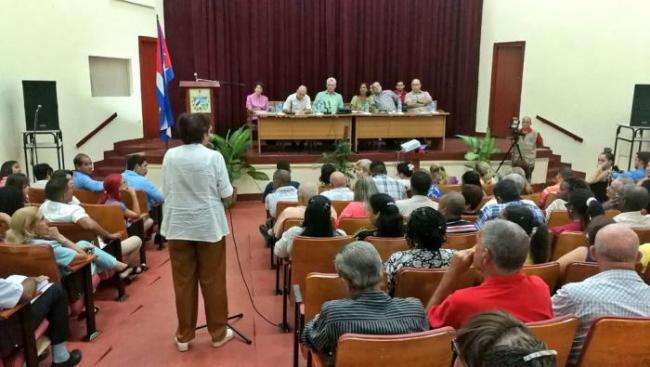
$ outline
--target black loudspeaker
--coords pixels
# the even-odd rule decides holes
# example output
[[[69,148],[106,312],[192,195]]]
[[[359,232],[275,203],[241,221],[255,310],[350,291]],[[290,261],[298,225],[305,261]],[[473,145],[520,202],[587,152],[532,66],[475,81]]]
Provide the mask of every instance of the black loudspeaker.
[[[26,121],[26,131],[43,130],[59,130],[58,101],[57,103],[56,81],[27,81],[22,81],[23,89],[24,105]]]
[[[646,127],[650,127],[650,85],[635,84],[634,94],[631,117],[630,125],[633,126]]]

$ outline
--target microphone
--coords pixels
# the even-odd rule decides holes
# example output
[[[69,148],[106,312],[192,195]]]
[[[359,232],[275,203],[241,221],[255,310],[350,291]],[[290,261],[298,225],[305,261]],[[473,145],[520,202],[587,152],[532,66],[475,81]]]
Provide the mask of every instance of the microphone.
[[[40,110],[43,106],[40,104],[38,104],[36,109],[35,112],[34,117],[33,130],[36,131],[38,126],[38,115]]]
[[[195,81],[199,81],[198,77],[198,73],[196,72],[193,73],[195,80]]]

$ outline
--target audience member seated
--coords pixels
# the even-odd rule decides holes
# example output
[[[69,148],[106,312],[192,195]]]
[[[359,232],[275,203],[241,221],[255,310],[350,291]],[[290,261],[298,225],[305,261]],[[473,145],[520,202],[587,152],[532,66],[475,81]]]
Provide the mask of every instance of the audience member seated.
[[[67,170],[56,170],[52,175],[51,179],[49,180],[56,178],[64,178],[68,181],[68,185],[74,190],[74,186],[72,176],[73,178],[73,171]],[[81,202],[73,195],[71,199],[67,204],[81,205]]]
[[[612,171],[618,171],[618,167],[614,166],[614,162],[615,158],[611,148],[605,148],[598,156],[596,169],[592,175],[588,176],[587,181],[596,198],[601,202],[605,202],[607,199],[606,193]]]
[[[334,262],[336,270],[340,277],[346,281],[351,295],[350,298],[330,301],[324,303],[319,314],[305,325],[301,338],[301,342],[320,353],[327,354],[332,362],[336,351],[337,342],[340,336],[346,333],[373,334],[385,335],[394,334],[405,334],[424,331],[429,329],[421,302],[414,298],[392,298],[381,290],[383,279],[382,264],[380,256],[376,249],[369,243],[359,241],[346,245],[336,256]]]
[[[329,179],[330,183],[330,189],[322,192],[321,195],[325,196],[331,201],[352,201],[354,197],[354,192],[347,186],[348,182],[346,176],[342,172],[336,171],[331,174]]]
[[[478,218],[476,222],[477,227],[481,228],[485,223],[485,222],[498,217],[503,209],[512,205],[522,205],[528,207],[532,212],[534,216],[536,225],[542,224],[545,220],[543,212],[534,204],[521,200],[520,191],[515,182],[510,179],[505,179],[498,182],[495,187],[494,190],[495,197],[497,202],[494,204],[487,204],[480,210]]]
[[[648,165],[646,167],[646,176],[642,179],[636,182],[638,183],[635,183],[639,186],[641,186],[646,182],[650,182],[650,163],[648,163]]]
[[[650,229],[650,218],[645,215],[646,208],[650,199],[648,192],[645,187],[632,185],[626,185],[623,190],[623,202],[622,213],[613,218],[615,222],[625,224],[633,228]]]
[[[388,176],[384,162],[378,161],[373,161],[370,167],[370,171],[377,187],[378,192],[389,195],[396,200],[407,199],[406,187],[399,181]]]
[[[3,163],[0,167],[0,188],[5,186],[7,178],[12,174],[22,173],[21,166],[17,161],[11,160],[12,161],[7,161]]]
[[[419,268],[423,269],[444,268],[448,267],[455,252],[455,250],[441,248],[446,239],[446,230],[445,219],[440,212],[428,207],[421,207],[412,212],[406,227],[406,240],[410,249],[405,251],[399,251],[392,254],[385,264],[385,270],[387,278],[387,288],[391,294],[394,288],[396,275],[401,268]]]
[[[579,326],[569,360],[569,364],[576,363],[587,334],[594,320],[604,316],[627,317],[650,317],[650,288],[635,271],[635,266],[639,258],[639,238],[630,228],[622,224],[611,224],[601,229],[596,236],[594,246],[590,250],[600,268],[600,273],[590,277],[581,282],[565,284],[552,298],[554,316],[559,317],[567,315],[575,315],[579,320]]]
[[[50,165],[46,163],[40,163],[33,166],[33,173],[36,180],[37,181],[29,185],[33,188],[44,189],[47,182],[51,177],[54,171]]]
[[[438,209],[438,204],[427,197],[427,194],[431,186],[432,182],[431,178],[428,173],[421,171],[415,171],[410,179],[411,185],[412,197],[408,199],[398,200],[396,203],[401,215],[406,218],[410,217],[411,212],[418,208],[425,207],[429,207],[434,209]]]
[[[559,193],[562,182],[567,179],[573,177],[573,173],[571,169],[564,167],[559,170],[554,179],[556,184],[547,187],[541,192],[540,197],[540,206],[544,207],[549,194],[555,194]]]
[[[475,185],[481,187],[482,187],[481,178],[478,172],[474,170],[469,170],[471,171],[466,171],[461,177],[461,184],[464,185]]]
[[[21,192],[24,198],[26,204],[29,203],[28,191],[29,189],[29,181],[26,175],[22,173],[12,174],[6,179],[5,187],[12,187]]]
[[[148,208],[139,208],[144,211],[147,211],[151,208],[164,202],[164,198],[161,192],[153,183],[150,179],[146,177],[148,170],[148,163],[145,157],[139,154],[131,154],[126,161],[126,169],[122,174],[125,184],[137,190],[140,190],[145,192],[147,199]]]
[[[311,199],[319,193],[315,184],[306,183],[301,185],[298,189],[298,206],[287,207],[278,217],[273,227],[272,233],[268,233],[273,236],[273,240],[280,239],[283,230],[284,222],[289,219],[304,219],[305,211],[308,204]],[[336,221],[337,217],[336,210],[332,206],[331,211],[331,219]]]
[[[290,172],[285,170],[280,169],[275,171],[272,183],[275,190],[265,198],[265,207],[272,219],[276,217],[276,209],[278,201],[297,201],[297,189],[291,185],[291,179]],[[267,228],[271,228],[273,225],[267,225]]]
[[[496,219],[486,223],[481,229],[476,248],[456,252],[448,269],[431,299],[428,306],[428,317],[432,328],[451,326],[458,329],[477,313],[490,310],[505,311],[509,312],[518,319],[524,322],[541,321],[552,317],[550,294],[547,284],[540,277],[524,275],[521,271],[529,252],[530,239],[523,229],[514,223],[500,219]],[[452,291],[460,278],[472,265],[484,275],[484,282],[479,286]]]
[[[368,159],[360,159],[354,163],[353,169],[357,179],[361,178],[362,177],[367,177],[372,176],[370,172],[370,166],[372,162],[372,161]]]
[[[440,165],[434,163],[430,165],[429,169],[432,179],[433,183],[440,185],[455,185],[459,184],[458,179],[454,176],[448,176],[444,166]]]
[[[561,273],[563,273],[569,264],[573,262],[595,262],[595,259],[593,258],[591,249],[594,245],[597,233],[603,228],[608,225],[616,223],[614,220],[604,215],[600,215],[593,218],[586,227],[585,236],[586,238],[584,246],[580,246],[562,256],[556,260],[560,265],[561,269]]]
[[[49,227],[43,216],[37,207],[25,207],[15,212],[11,219],[11,228],[7,233],[7,243],[22,244],[33,244],[46,245],[53,248],[56,261],[61,273],[65,275],[68,273],[67,268],[74,263],[82,262],[86,261],[89,255],[97,256],[93,262],[93,272],[102,272],[111,270],[115,270],[122,273],[125,278],[128,274],[125,271],[129,266],[125,263],[118,261],[112,256],[89,242],[83,241],[76,243],[69,240],[60,233],[56,227]]]
[[[46,186],[45,191],[45,202],[40,206],[40,210],[46,220],[51,223],[75,223],[86,230],[91,231],[101,238],[108,240],[120,240],[120,233],[109,233],[90,217],[80,205],[70,203],[72,199],[73,186],[71,182],[67,177],[62,176],[52,177]],[[139,250],[142,244],[142,240],[138,236],[133,236],[121,241],[121,251],[124,258],[128,259],[126,262],[135,269],[139,266]]]
[[[11,219],[11,217],[5,213],[1,212],[0,213],[0,242],[4,242],[6,234],[10,227]]]
[[[49,281],[48,277],[44,276],[34,277],[21,277],[22,281],[20,283],[0,278],[0,309],[8,309],[33,300],[30,309],[32,324],[35,328],[45,319],[49,321],[48,333],[52,346],[52,367],[69,367],[77,365],[82,360],[82,353],[77,349],[69,351],[66,344],[69,333],[68,300],[63,287],[59,284],[53,284],[45,291],[37,297],[39,283]],[[17,279],[14,274],[12,279]]]
[[[363,176],[357,179],[354,188],[354,197],[352,202],[348,204],[338,216],[336,223],[337,229],[342,218],[366,218],[370,217],[367,207],[370,207],[369,201],[370,197],[377,193],[377,188],[374,180],[371,177]]]
[[[583,180],[575,177],[564,180],[560,186],[560,190],[557,196],[557,199],[555,200],[546,207],[545,212],[547,221],[550,217],[550,213],[555,210],[567,210],[566,204],[568,199],[569,194],[573,191],[579,189],[583,189],[588,190],[589,188],[587,183]]]
[[[531,239],[530,244],[530,252],[525,264],[541,264],[549,261],[551,256],[551,243],[548,230],[545,224],[540,224],[536,225],[534,217],[530,209],[524,206],[511,206],[504,209],[501,214],[501,218],[518,224],[522,228]]]
[[[378,193],[370,197],[369,203],[371,207],[366,209],[371,212],[370,221],[374,229],[361,229],[358,233],[354,234],[355,238],[362,241],[371,236],[378,237],[404,237],[404,231],[403,218],[394,200],[389,195],[382,193]]]
[[[332,164],[328,163],[326,163],[321,166],[321,172],[319,178],[320,187],[325,188],[329,188],[330,186],[330,175],[336,171],[336,167]]]
[[[572,191],[569,195],[569,199],[567,203],[567,210],[572,222],[567,224],[549,228],[555,237],[565,231],[576,231],[580,232],[584,230],[592,218],[604,214],[604,211],[601,204],[594,198],[590,190],[586,189],[579,189]]]
[[[345,232],[341,230],[334,230],[331,217],[331,204],[329,199],[321,195],[316,195],[311,198],[308,203],[304,213],[304,219],[302,225],[292,227],[286,230],[275,244],[274,251],[275,255],[282,258],[287,258],[291,255],[294,239],[299,236],[312,237],[325,237],[346,236]]]
[[[469,184],[463,184],[461,187],[461,193],[465,200],[466,205],[463,214],[470,215],[478,215],[479,210],[485,194],[483,190],[480,186]]]
[[[414,172],[414,167],[412,163],[408,162],[400,162],[396,168],[398,176],[398,180],[406,187],[407,191],[411,189],[411,184],[410,179]]]
[[[290,163],[285,160],[281,160],[277,162],[276,166],[276,170],[284,170],[290,173],[291,175],[291,170]],[[262,201],[265,202],[267,196],[273,192],[274,192],[273,182],[271,180],[266,186],[264,190],[263,195]],[[298,189],[300,185],[300,183],[296,181],[291,180],[289,184],[297,189]]]
[[[636,182],[645,178],[646,176],[646,167],[650,161],[650,152],[642,151],[637,153],[634,162],[634,170],[629,171],[621,173],[612,172],[611,176],[615,179],[621,177],[629,177]]]
[[[524,175],[520,173],[514,173],[514,172],[504,176],[501,181],[507,180],[512,181],[515,185],[520,195],[526,195],[533,191],[529,184]],[[537,207],[537,203],[531,200],[527,199],[522,199],[521,201],[529,205]],[[497,203],[496,197],[485,203],[483,207],[489,206]]]
[[[11,216],[19,209],[25,206],[25,197],[23,192],[13,187],[2,187],[0,190],[0,213],[4,213]]]
[[[121,174],[109,174],[104,181],[104,187],[105,191],[103,197],[100,199],[99,204],[114,205],[118,205],[123,213],[127,228],[131,226],[132,222],[136,221],[141,218],[142,210],[140,207],[135,189],[126,185]],[[133,210],[129,209],[124,202],[121,201],[120,194],[122,192],[126,192],[130,197],[133,204]],[[147,233],[153,225],[153,219],[146,217],[144,220],[144,232]]]
[[[462,215],[465,208],[465,200],[462,194],[457,192],[449,192],[440,198],[439,207],[440,213],[446,218],[446,234],[465,234],[478,232],[478,229],[474,222],[467,221],[462,219]]]
[[[73,172],[73,183],[75,188],[81,190],[86,190],[94,192],[104,192],[103,182],[92,179],[93,169],[93,163],[89,156],[82,153],[80,153],[75,156],[73,161],[75,169]]]
[[[555,367],[557,351],[551,350],[523,323],[506,312],[490,311],[475,315],[458,331],[452,345],[453,351],[456,358],[454,366],[471,367],[500,367],[504,366],[539,367]]]
[[[488,185],[495,185],[498,180],[496,174],[493,169],[491,165],[487,162],[481,161],[476,164],[476,170],[480,175],[483,186]]]

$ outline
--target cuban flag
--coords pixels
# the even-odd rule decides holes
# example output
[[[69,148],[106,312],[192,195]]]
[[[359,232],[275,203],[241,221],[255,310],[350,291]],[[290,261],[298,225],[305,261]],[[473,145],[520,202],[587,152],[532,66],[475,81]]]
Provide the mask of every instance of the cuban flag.
[[[167,141],[171,136],[171,129],[174,124],[174,119],[172,113],[168,92],[168,86],[170,81],[174,79],[174,74],[164,35],[158,19],[157,20],[157,29],[158,35],[157,39],[156,74],[156,93],[159,110],[160,136],[161,140]]]

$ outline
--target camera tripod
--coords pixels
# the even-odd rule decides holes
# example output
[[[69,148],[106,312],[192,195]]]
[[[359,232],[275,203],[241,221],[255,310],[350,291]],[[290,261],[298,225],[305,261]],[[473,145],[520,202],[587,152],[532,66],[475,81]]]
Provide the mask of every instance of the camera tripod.
[[[519,140],[520,134],[517,130],[517,132],[514,132],[514,135],[512,139],[512,142],[509,148],[504,157],[501,161],[495,173],[498,174],[501,168],[505,162],[511,155],[513,151],[513,149],[516,149],[516,151],[519,155],[520,159],[524,159],[520,149],[519,144]]]
[[[248,345],[252,344],[252,341],[229,323],[227,325],[228,329],[229,328],[240,338]],[[243,312],[232,316],[228,316],[227,320],[238,320],[244,317]],[[205,324],[200,326],[196,327],[196,331],[203,328],[207,328],[207,324]]]

